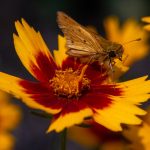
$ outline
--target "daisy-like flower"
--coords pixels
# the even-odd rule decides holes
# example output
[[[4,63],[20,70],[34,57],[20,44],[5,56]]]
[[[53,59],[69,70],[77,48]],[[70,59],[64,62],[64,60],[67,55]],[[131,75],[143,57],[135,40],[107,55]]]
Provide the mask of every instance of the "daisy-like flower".
[[[9,97],[8,94],[4,93],[5,92],[0,91],[0,150],[9,150],[13,149],[13,148],[15,144],[15,139],[11,133],[10,131],[14,130],[20,121],[21,115],[21,113],[19,107],[15,105],[10,103],[9,101]]]
[[[130,81],[119,83],[107,84],[107,76],[103,68],[96,64],[97,63],[87,66],[75,61],[63,54],[65,49],[64,39],[59,36],[59,47],[60,51],[54,51],[55,56],[53,58],[44,41],[40,33],[36,31],[31,27],[22,19],[22,24],[18,21],[15,23],[18,35],[14,34],[14,42],[17,54],[25,67],[37,80],[37,82],[29,81],[0,72],[0,89],[12,94],[20,99],[29,106],[33,108],[42,110],[53,115],[53,118],[50,126],[47,132],[54,131],[59,132],[73,125],[82,123],[85,118],[92,118],[96,122],[114,131],[118,131],[122,130],[121,123],[130,124],[138,124],[142,121],[135,115],[145,115],[146,112],[140,108],[136,106],[145,101],[150,97],[149,93],[150,91],[150,81],[146,80],[148,76],[141,77]]]
[[[143,30],[142,26],[133,19],[129,19],[125,21],[121,26],[117,17],[108,17],[108,18],[104,20],[104,26],[107,39],[108,39],[111,41],[117,42],[122,44],[124,48],[124,52],[123,54],[122,61],[118,60],[115,60],[116,64],[115,62],[114,70],[115,70],[113,77],[115,79],[117,79],[126,72],[128,71],[132,64],[145,57],[148,53],[149,47],[147,43],[148,38],[148,34]],[[141,38],[141,41],[128,43],[128,42],[140,38]]]

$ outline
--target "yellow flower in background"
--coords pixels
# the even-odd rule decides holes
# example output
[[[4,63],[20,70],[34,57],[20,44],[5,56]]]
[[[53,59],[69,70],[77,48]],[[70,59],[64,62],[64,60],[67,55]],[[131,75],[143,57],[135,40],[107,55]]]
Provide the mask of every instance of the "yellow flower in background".
[[[104,21],[104,25],[107,39],[108,39],[115,42],[122,43],[122,44],[135,39],[139,38],[143,39],[140,41],[127,44],[124,45],[124,48],[123,61],[116,60],[115,69],[114,67],[115,72],[113,74],[113,79],[119,79],[119,77],[128,71],[132,64],[141,59],[148,54],[148,50],[149,48],[147,43],[148,37],[147,33],[143,30],[141,26],[134,20],[133,19],[129,19],[122,24],[122,26],[120,26],[119,20],[115,17],[109,17]],[[123,137],[114,141],[114,140],[107,140],[112,136],[114,136],[114,139],[122,134],[120,133],[114,133],[110,131],[106,130],[102,131],[102,126],[101,128],[100,124],[98,128],[93,127],[89,128],[74,127],[70,128],[69,133],[69,138],[86,147],[96,147],[101,144],[101,150],[130,150],[130,148],[128,144],[123,139]],[[98,32],[92,27],[89,28],[95,31],[93,32]],[[94,128],[95,132],[92,132]],[[130,97],[128,100],[130,101]],[[99,134],[99,136],[96,135]]]
[[[126,142],[124,142],[120,140],[121,141],[114,141],[110,142],[112,141],[104,143],[100,149],[98,150],[131,150],[127,148],[129,147],[124,143]]]
[[[150,148],[150,108],[148,108],[147,111],[148,112],[146,116],[143,117],[143,121],[142,125],[138,126],[128,126],[130,127],[123,132],[123,133],[125,137],[129,140],[131,144],[130,145],[130,149],[135,150],[149,150]]]
[[[0,126],[0,130],[11,130],[15,128],[18,124],[18,123],[20,120],[21,115],[20,117],[20,111],[19,107],[13,104],[9,103],[7,104],[4,105],[6,106],[1,106],[0,104],[0,120],[1,118],[0,122],[1,120]]]
[[[21,115],[20,108],[14,104],[10,103],[10,96],[9,98],[8,94],[4,93],[5,92],[0,91],[0,150],[12,150],[14,146],[15,138],[12,136],[11,131],[15,129],[20,121]]]
[[[148,17],[143,17],[142,20],[144,22],[148,24],[144,26],[144,29],[148,31],[150,31],[150,16],[146,16]]]
[[[13,150],[15,145],[15,139],[10,133],[6,132],[2,132],[1,134],[0,132],[0,150]]]
[[[69,132],[68,137],[72,140],[73,140],[87,148],[101,147],[100,148],[100,150],[149,150],[150,146],[150,108],[148,108],[147,111],[147,115],[143,117],[142,118],[143,121],[141,125],[135,126],[128,126],[124,129],[122,133],[120,132],[113,132],[97,124],[90,124],[93,125],[89,128],[84,128],[78,127],[76,126],[69,129]]]
[[[114,78],[117,79],[126,72],[128,71],[132,64],[145,57],[148,53],[149,48],[147,42],[148,38],[148,34],[144,31],[140,24],[135,21],[136,20],[130,19],[129,19],[126,21],[121,25],[117,17],[110,17],[104,20],[104,25],[107,39],[109,39],[109,40],[123,44],[124,50],[122,61],[116,60],[114,61],[116,62],[114,70],[115,70],[114,74]],[[141,41],[134,42],[128,43],[128,42],[139,38],[141,38]],[[129,44],[126,44],[127,43]]]
[[[109,130],[98,124],[93,122],[89,128],[84,128],[77,126],[75,126],[69,129],[68,132],[68,138],[71,140],[76,142],[84,147],[88,149],[97,149],[95,148],[102,150],[128,150],[127,148],[128,146],[126,142],[121,134],[121,132],[114,132]]]
[[[100,124],[113,131],[121,131],[122,128],[121,124],[141,124],[141,119],[136,115],[146,115],[145,111],[138,107],[139,104],[148,100],[150,96],[150,80],[147,80],[147,76],[124,82],[118,83],[107,83],[107,74],[101,66],[96,63],[84,65],[65,55],[65,39],[59,36],[59,50],[54,52],[54,59],[40,33],[36,31],[31,27],[22,19],[22,24],[18,21],[15,23],[18,35],[14,34],[14,43],[17,54],[25,67],[38,81],[29,81],[0,72],[0,89],[1,89],[11,94],[20,99],[31,108],[39,109],[54,116],[47,132],[54,131],[59,132],[74,125],[82,123],[85,118],[89,117],[99,124]]]

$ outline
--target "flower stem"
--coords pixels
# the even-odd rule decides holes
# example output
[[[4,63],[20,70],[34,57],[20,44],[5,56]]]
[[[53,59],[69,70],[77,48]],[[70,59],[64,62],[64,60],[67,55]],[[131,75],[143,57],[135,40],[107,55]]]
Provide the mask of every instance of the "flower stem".
[[[61,134],[61,150],[66,150],[67,136],[67,129],[64,129]]]

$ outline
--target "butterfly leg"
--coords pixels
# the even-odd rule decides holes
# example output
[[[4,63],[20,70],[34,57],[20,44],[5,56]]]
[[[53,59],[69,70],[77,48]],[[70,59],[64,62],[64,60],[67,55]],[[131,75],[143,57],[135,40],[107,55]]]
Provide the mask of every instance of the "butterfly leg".
[[[94,58],[94,56],[92,56],[89,58],[89,62],[88,60],[87,65],[91,63]]]
[[[110,68],[112,71],[113,72],[114,72],[113,65],[116,63],[110,59],[109,60],[109,64]]]
[[[77,62],[77,57],[74,57],[74,68],[76,66]]]

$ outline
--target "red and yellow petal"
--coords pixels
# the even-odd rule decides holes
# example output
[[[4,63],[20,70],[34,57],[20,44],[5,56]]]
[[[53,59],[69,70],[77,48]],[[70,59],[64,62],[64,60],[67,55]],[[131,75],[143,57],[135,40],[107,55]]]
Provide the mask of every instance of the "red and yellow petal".
[[[58,66],[62,67],[62,65],[63,61],[67,58],[66,50],[67,51],[66,45],[66,41],[65,37],[64,37],[60,35],[58,35],[58,50],[55,50],[53,51],[55,60]]]
[[[112,99],[107,96],[109,95],[102,93],[93,92],[93,93],[85,95],[82,99],[81,97],[81,101],[82,101],[88,104],[89,107],[94,110],[95,109],[102,109],[106,107],[110,107],[108,106],[112,103]]]
[[[23,64],[30,73],[39,80],[45,82],[46,82],[53,77],[55,70],[57,67],[48,48],[47,47],[40,33],[35,31],[35,30],[26,23],[25,20],[22,19],[22,24],[18,21],[15,22],[16,29],[18,33],[18,36],[14,34],[14,43],[16,51],[19,57]]]
[[[82,67],[84,65],[82,64],[77,60],[76,60],[72,57],[68,57],[65,59],[64,60],[62,63],[62,70],[64,70],[68,68],[73,68],[71,69],[76,70]]]
[[[141,122],[141,120],[137,117],[134,115],[145,115],[146,113],[145,111],[135,106],[134,105],[124,101],[123,102],[119,100],[120,101],[115,101],[108,107],[101,110],[95,109],[96,112],[94,116],[94,120],[98,123],[102,125],[111,130],[116,131],[120,131],[122,130],[121,123],[130,124],[140,124]]]
[[[148,76],[145,76],[132,80],[120,83],[118,83],[118,87],[122,88],[124,93],[123,92],[124,96],[129,97],[137,96],[136,97],[136,99],[132,99],[131,102],[134,101],[132,102],[138,101],[136,102],[141,102],[141,99],[137,99],[138,96],[147,95],[149,95],[150,91],[150,80],[147,80],[146,82],[146,80]]]
[[[28,81],[23,80],[19,82],[20,86],[21,86],[23,91],[31,98],[32,98],[33,101],[45,107],[45,108],[49,108],[53,110],[57,110],[56,111],[57,114],[63,107],[65,103],[65,100],[57,97],[58,96],[54,95],[53,91],[49,85],[33,82],[30,82]]]
[[[89,107],[94,110],[97,109],[103,109],[108,107],[113,103],[113,99],[109,96],[111,95],[112,96],[119,96],[117,97],[121,96],[122,92],[122,89],[117,87],[115,86],[117,85],[110,84],[104,85],[106,84],[100,84],[102,83],[98,81],[100,80],[96,80],[97,82],[98,83],[91,84],[91,86],[89,92],[84,95],[80,100],[88,104]]]
[[[49,91],[43,86],[42,86],[39,84],[38,83],[32,84],[32,82],[26,81],[16,77],[0,72],[0,89],[4,91],[14,95],[16,97],[20,99],[26,104],[30,107],[35,109],[39,109],[44,111],[48,113],[55,114],[61,111],[62,107],[62,103],[61,105],[57,100],[58,99],[51,99],[50,94],[45,98],[43,95],[45,94],[45,89],[47,93]],[[50,99],[45,99],[48,98]],[[52,98],[54,98],[53,96]],[[36,85],[38,86],[35,86]],[[43,99],[40,99],[41,98]]]
[[[138,118],[137,115],[145,115],[146,113],[145,111],[140,108],[135,105],[137,105],[142,102],[144,102],[150,98],[150,80],[148,80],[146,81],[147,76],[146,76],[139,78],[121,83],[116,84],[115,86],[118,86],[116,87],[121,88],[122,92],[118,95],[113,95],[111,94],[107,97],[111,99],[111,103],[107,106],[109,107],[105,107],[102,109],[97,109],[96,107],[95,112],[96,112],[93,117],[96,122],[102,125],[111,130],[116,131],[121,131],[122,129],[121,124],[139,124],[141,123],[141,119]]]
[[[56,116],[52,122],[48,130],[46,131],[49,132],[50,132],[54,130],[57,132],[59,132],[66,128],[70,127],[74,125],[82,123],[84,120],[84,118],[92,116],[93,112],[92,111],[86,104],[82,102],[77,100],[72,100],[74,101],[67,102],[65,106],[59,115]]]

